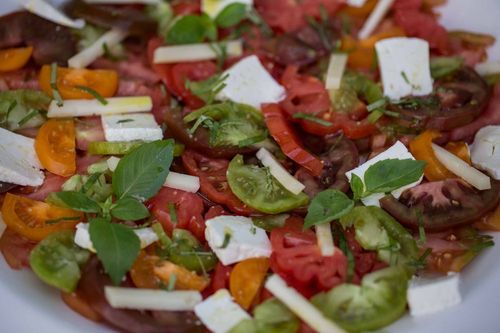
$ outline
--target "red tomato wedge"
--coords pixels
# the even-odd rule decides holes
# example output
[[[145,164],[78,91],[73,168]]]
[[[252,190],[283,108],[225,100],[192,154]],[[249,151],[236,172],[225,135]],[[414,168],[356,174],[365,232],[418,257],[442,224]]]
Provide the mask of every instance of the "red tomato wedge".
[[[305,168],[315,176],[319,176],[323,168],[323,164],[319,158],[310,153],[302,147],[298,138],[294,132],[293,129],[286,119],[279,105],[275,104],[268,104],[263,106],[262,110],[264,114],[266,124],[272,137],[276,140],[285,155]]]

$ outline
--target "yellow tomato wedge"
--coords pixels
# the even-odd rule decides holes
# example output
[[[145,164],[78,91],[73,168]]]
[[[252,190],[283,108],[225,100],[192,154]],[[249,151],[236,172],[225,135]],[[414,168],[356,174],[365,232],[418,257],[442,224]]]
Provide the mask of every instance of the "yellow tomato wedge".
[[[270,264],[268,258],[253,258],[242,261],[235,266],[231,273],[229,282],[231,294],[237,303],[244,309],[249,309],[261,289]]]
[[[202,291],[209,285],[210,281],[209,277],[201,276],[197,275],[194,271],[191,271],[181,266],[172,263],[167,261],[163,261],[157,264],[154,268],[154,274],[160,278],[164,283],[170,283],[171,279],[175,279],[175,289],[180,290],[193,290]]]
[[[73,175],[76,171],[76,154],[75,131],[74,121],[66,119],[51,119],[42,125],[36,137],[35,144],[35,149],[38,157],[44,168],[53,173],[65,177]]]
[[[63,230],[73,230],[76,224],[80,222],[83,216],[82,213],[74,211],[70,209],[62,208],[50,205],[44,202],[37,201],[9,193],[6,193],[2,207],[2,216],[6,225],[14,231],[23,236],[31,240],[39,241],[43,239],[51,233]]]
[[[0,50],[0,72],[14,71],[24,67],[29,60],[33,52],[33,47],[29,46],[31,47],[13,48],[2,50]]]
[[[57,87],[60,94],[63,99],[94,99],[93,95],[78,87],[84,87],[92,89],[104,98],[114,96],[118,87],[118,75],[116,71],[112,70],[100,70],[78,69],[57,67]],[[44,65],[41,70],[39,76],[39,84],[42,90],[51,96],[53,96],[51,84],[51,65]]]

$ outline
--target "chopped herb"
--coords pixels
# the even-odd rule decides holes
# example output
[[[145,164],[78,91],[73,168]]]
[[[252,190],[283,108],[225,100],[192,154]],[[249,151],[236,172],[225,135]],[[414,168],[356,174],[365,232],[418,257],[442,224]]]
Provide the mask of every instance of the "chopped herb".
[[[50,225],[51,224],[55,224],[64,221],[75,221],[80,220],[80,217],[76,216],[74,217],[63,217],[55,219],[46,220],[45,223]]]
[[[219,248],[224,249],[229,245],[232,235],[230,231],[226,230],[225,230],[224,234],[224,238],[223,243]]]
[[[333,49],[333,45],[329,36],[327,25],[326,27],[328,21],[324,21],[318,22],[317,20],[310,16],[309,15],[306,19],[309,25],[312,28],[317,32],[323,45],[327,50],[331,51]]]
[[[59,92],[57,85],[57,71],[58,67],[56,62],[55,64],[55,62],[51,64],[50,83],[50,84],[52,91],[53,96],[56,100],[59,107],[63,106],[63,100]]]
[[[91,88],[84,86],[78,85],[74,87],[77,88],[91,95],[96,99],[103,105],[107,105],[108,103],[108,101],[104,98],[95,90]]]
[[[410,85],[410,82],[405,72],[403,71],[401,71],[401,75],[406,83],[409,85]]]
[[[214,52],[216,54],[217,60],[217,67],[220,69],[218,70],[222,69],[225,62],[227,58],[227,47],[225,43],[223,42],[220,42],[216,43],[210,43],[209,46]]]
[[[168,284],[167,287],[167,291],[173,291],[175,288],[175,286],[177,278],[176,274],[171,274],[169,278]]]
[[[391,101],[391,103],[407,109],[418,109],[422,107],[426,107],[430,108],[437,107],[439,104],[439,100],[436,96],[432,95],[431,97],[423,98],[414,97],[410,98],[406,98],[398,101]]]
[[[419,245],[424,245],[426,242],[426,235],[424,225],[424,221],[422,213],[420,210],[417,210],[418,227],[419,235],[419,242],[418,240]]]
[[[130,119],[124,119],[117,121],[117,124],[128,123],[128,122],[132,122],[135,120],[128,118]]]
[[[408,263],[408,265],[417,269],[424,269],[426,266],[426,261],[428,256],[432,253],[432,249],[431,248],[427,248],[421,256],[417,259]]]
[[[254,235],[256,234],[257,230],[255,226],[251,226],[250,228],[250,232]]]
[[[171,202],[168,203],[169,213],[171,221],[174,225],[178,223],[177,215],[176,210],[175,204]]]
[[[367,106],[367,111],[369,111],[370,112],[383,107],[387,104],[387,100],[386,98],[382,98],[368,105]]]
[[[195,95],[203,100],[207,104],[211,104],[214,102],[216,95],[226,87],[225,80],[228,78],[229,74],[224,75],[220,74],[213,76],[206,80],[202,81],[197,81],[195,82],[187,80],[185,85],[187,89],[191,91]]]
[[[165,249],[169,248],[172,243],[172,242],[168,236],[166,234],[161,224],[159,223],[154,223],[152,226],[153,231],[154,231],[157,236],[159,240],[160,246],[164,249]]]
[[[193,135],[199,127],[201,125],[205,125],[203,126],[210,128],[208,129],[213,129],[217,124],[213,119],[213,118],[203,115],[201,115],[196,121],[192,127],[188,132],[189,132],[189,134]]]
[[[14,100],[9,104],[9,108],[8,106],[6,114],[4,117],[2,121],[2,123],[8,123],[8,119],[10,115],[10,114],[14,109],[17,105],[17,101],[15,100]]]
[[[328,127],[333,125],[332,123],[328,121],[321,118],[317,117],[316,116],[301,112],[300,112],[293,114],[293,118],[298,119],[302,119],[317,123],[323,126],[327,126]]]
[[[495,244],[493,240],[488,240],[490,241],[483,242],[476,244],[475,245],[471,247],[471,251],[475,252],[479,252],[486,248],[494,246]]]
[[[30,111],[18,122],[18,126],[22,126],[32,119],[34,117],[38,115],[39,115],[39,111],[35,109],[30,109]]]

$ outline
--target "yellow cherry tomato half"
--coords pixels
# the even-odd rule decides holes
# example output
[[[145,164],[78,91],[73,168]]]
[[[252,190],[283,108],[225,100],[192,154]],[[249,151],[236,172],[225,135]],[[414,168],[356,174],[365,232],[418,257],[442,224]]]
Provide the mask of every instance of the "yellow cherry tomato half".
[[[230,276],[229,284],[231,293],[236,302],[244,309],[249,309],[255,299],[261,288],[270,265],[268,258],[251,258],[238,263],[233,269]]]
[[[29,47],[13,48],[2,50],[0,50],[0,72],[14,71],[24,67],[29,60],[33,52],[33,47]]]

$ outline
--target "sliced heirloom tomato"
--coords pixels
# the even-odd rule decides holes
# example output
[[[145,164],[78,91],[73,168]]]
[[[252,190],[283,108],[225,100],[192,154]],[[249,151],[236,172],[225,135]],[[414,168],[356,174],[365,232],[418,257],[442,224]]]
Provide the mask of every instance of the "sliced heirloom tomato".
[[[205,225],[202,214],[204,210],[203,201],[198,195],[191,193],[166,187],[163,187],[149,202],[150,210],[152,214],[162,225],[170,236],[175,228],[179,228],[189,230],[195,235],[198,240],[205,241],[204,230],[205,232]],[[173,204],[176,214],[176,222],[171,215],[170,207],[168,207]]]
[[[276,214],[288,211],[297,208],[305,206],[309,201],[307,195],[302,192],[296,195],[284,188],[269,172],[267,168],[260,167],[257,165],[245,165],[242,155],[237,155],[230,163],[228,168],[227,175],[229,185],[234,194],[242,201],[250,207],[261,212],[269,214]]]
[[[285,155],[308,170],[312,175],[317,176],[321,173],[323,166],[321,160],[303,148],[298,137],[291,126],[286,119],[279,105],[275,104],[268,104],[263,106],[262,110],[264,114],[266,124],[272,137],[276,140]]]
[[[36,246],[37,242],[29,239],[19,234],[11,229],[12,228],[7,227],[3,233],[0,238],[0,251],[4,258],[7,263],[12,269],[19,270],[25,267],[29,267],[29,256],[32,249]]]
[[[347,261],[346,256],[337,248],[333,256],[322,256],[318,246],[315,233],[311,230],[303,230],[302,218],[292,217],[287,220],[285,227],[276,228],[272,230],[270,238],[273,250],[270,261],[271,269],[283,278],[293,287],[305,296],[309,297],[320,291],[326,291],[346,281],[347,271]]]
[[[231,273],[229,282],[230,286],[230,292],[237,303],[246,310],[248,310],[254,301],[259,292],[260,291],[269,268],[269,258],[252,258],[243,261],[236,264]]]
[[[312,298],[312,303],[321,310],[323,314],[345,329],[350,332],[356,332],[373,331],[388,325],[396,320],[403,315],[406,309],[407,273],[402,267],[390,267],[369,274],[363,277],[362,281],[360,286],[348,283],[342,284],[325,293],[320,293]]]
[[[75,292],[69,293],[61,292],[61,297],[64,303],[71,309],[82,316],[90,320],[97,322],[101,321],[101,316],[95,311],[93,309],[89,304],[87,300],[83,297],[81,291],[77,290]]]
[[[200,178],[200,191],[212,201],[216,203],[224,205],[229,208],[232,212],[239,214],[248,215],[253,211],[233,194],[229,186],[226,174],[229,164],[229,160],[210,158],[204,155],[191,150],[187,150],[182,155],[183,164],[189,174],[196,176]]]
[[[418,229],[421,225],[428,231],[434,232],[474,223],[489,212],[495,209],[500,202],[500,181],[491,179],[491,189],[479,191],[460,179],[453,178],[434,182],[424,183],[404,191],[398,200],[391,195],[386,196],[380,200],[381,207],[388,212],[402,224],[409,228]]]
[[[422,133],[410,141],[409,147],[412,154],[417,160],[421,160],[427,163],[423,173],[428,181],[437,181],[457,177],[452,173],[443,165],[439,161],[435,156],[431,145],[433,141],[441,136],[439,132],[431,130],[427,130]],[[467,145],[463,142],[450,142],[444,147],[448,150],[471,165],[469,151]]]
[[[14,71],[24,67],[29,60],[33,52],[33,46],[18,48],[13,48],[2,50],[0,50],[0,72]]]
[[[129,272],[132,281],[137,288],[154,289],[158,289],[160,285],[161,280],[154,274],[154,268],[158,262],[160,262],[160,257],[146,253],[145,251],[141,251],[135,261]]]
[[[193,290],[202,291],[209,285],[210,281],[208,277],[201,275],[196,274],[196,272],[187,269],[181,266],[172,263],[167,261],[161,261],[154,266],[153,271],[156,276],[160,278],[163,282],[168,284],[174,279],[174,286],[176,290]]]
[[[32,200],[27,198],[7,193],[2,206],[2,216],[6,225],[11,229],[21,235],[31,240],[40,241],[52,233],[63,230],[73,230],[83,217],[82,213],[71,210],[50,205],[46,203]]]
[[[86,87],[92,89],[103,97],[113,97],[118,88],[118,75],[116,71],[112,70],[100,70],[78,69],[57,67],[57,88],[63,99],[92,99],[95,97],[77,86]],[[41,69],[39,76],[39,84],[41,89],[46,93],[53,97],[53,90],[51,84],[51,65],[44,65]]]
[[[55,119],[50,119],[40,128],[35,141],[35,149],[38,157],[43,167],[54,174],[65,177],[73,175],[76,171],[76,153],[75,128],[73,120]]]

